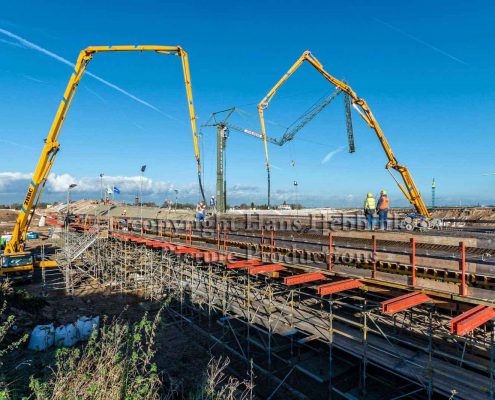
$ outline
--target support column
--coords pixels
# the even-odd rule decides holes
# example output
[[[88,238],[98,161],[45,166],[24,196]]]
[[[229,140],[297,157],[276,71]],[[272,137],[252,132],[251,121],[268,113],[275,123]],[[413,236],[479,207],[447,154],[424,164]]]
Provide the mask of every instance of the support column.
[[[430,304],[428,315],[429,319],[428,336],[429,336],[428,341],[428,379],[427,396],[428,400],[431,400],[433,395],[433,367],[432,363],[433,341],[433,312],[432,307]]]
[[[368,331],[367,322],[367,303],[365,298],[363,305],[363,327],[362,325],[363,332],[363,336],[362,340],[363,344],[363,356],[361,370],[361,391],[363,398],[366,398],[367,392],[367,366],[368,362],[367,355],[367,329]]]
[[[493,400],[495,397],[494,366],[495,358],[495,350],[494,346],[495,334],[495,323],[491,322],[489,326],[490,326],[490,377],[490,391],[489,395],[490,400]]]
[[[333,399],[333,296],[331,294],[328,302],[329,306],[329,330],[328,335],[329,357],[329,370],[328,399],[331,400]]]

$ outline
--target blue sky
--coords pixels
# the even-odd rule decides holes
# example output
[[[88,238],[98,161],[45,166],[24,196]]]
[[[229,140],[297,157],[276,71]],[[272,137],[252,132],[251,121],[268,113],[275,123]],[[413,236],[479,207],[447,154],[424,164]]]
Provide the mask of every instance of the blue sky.
[[[366,99],[382,127],[399,161],[409,167],[428,204],[432,177],[436,177],[438,202],[446,204],[493,203],[495,177],[482,174],[495,172],[492,113],[495,103],[495,82],[493,76],[495,3],[487,1],[346,2],[304,1],[223,2],[191,1],[120,1],[118,6],[103,2],[6,2],[2,4],[1,28],[73,62],[81,49],[89,45],[146,44],[181,45],[189,52],[194,96],[199,125],[207,120],[211,112],[238,105],[253,116],[234,121],[259,132],[255,106],[304,50],[310,49],[330,73],[349,82],[358,95]],[[159,202],[172,197],[172,190],[178,187],[184,200],[198,200],[193,149],[179,59],[168,55],[130,54],[98,54],[87,69],[159,109],[160,113],[85,75],[59,139],[61,146],[46,195],[47,200],[63,199],[66,185],[74,180],[79,184],[77,196],[86,197],[99,193],[99,172],[104,172],[108,183],[123,186],[121,198],[130,201],[137,189],[140,164],[147,164],[145,187],[146,198]],[[360,205],[366,192],[388,189],[395,204],[406,204],[384,166],[387,161],[373,132],[353,113],[357,153],[347,154],[343,105],[340,96],[285,147],[270,147],[274,201],[294,201],[293,180],[299,181],[297,197],[308,205],[349,206]],[[4,33],[0,33],[0,129],[0,203],[21,200],[71,71],[70,67],[26,46]],[[265,200],[265,174],[262,142],[232,131],[227,150],[227,177],[233,203]],[[281,89],[266,111],[269,136],[278,137],[311,104],[334,89],[307,64]],[[215,181],[215,129],[203,127],[202,154],[207,192],[213,194]]]

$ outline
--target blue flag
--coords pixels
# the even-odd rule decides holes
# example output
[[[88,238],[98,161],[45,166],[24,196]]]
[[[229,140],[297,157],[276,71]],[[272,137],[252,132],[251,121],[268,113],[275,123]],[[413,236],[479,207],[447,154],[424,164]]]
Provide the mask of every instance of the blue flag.
[[[116,194],[120,194],[120,190],[115,186],[113,188],[113,192]]]

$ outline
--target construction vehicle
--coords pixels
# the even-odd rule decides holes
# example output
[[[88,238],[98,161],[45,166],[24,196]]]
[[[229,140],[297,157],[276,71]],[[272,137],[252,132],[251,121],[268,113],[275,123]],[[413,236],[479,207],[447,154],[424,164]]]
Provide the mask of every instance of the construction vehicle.
[[[161,54],[179,56],[181,60],[191,126],[195,155],[197,162],[198,175],[201,194],[204,200],[204,193],[202,185],[200,156],[193,99],[188,56],[184,49],[178,46],[136,45],[123,46],[91,46],[83,49],[80,53],[62,99],[60,103],[43,148],[12,233],[12,237],[6,244],[1,261],[0,276],[18,274],[29,275],[33,273],[34,259],[30,253],[23,251],[29,226],[57,154],[60,148],[58,137],[81,79],[95,53],[141,51],[152,51]]]
[[[305,51],[282,78],[279,80],[257,106],[259,114],[261,129],[261,133],[263,137],[268,183],[268,203],[270,203],[270,165],[267,146],[267,140],[264,113],[277,91],[305,61],[312,65],[319,73],[338,89],[351,99],[352,105],[377,136],[388,159],[388,161],[385,167],[389,172],[401,191],[414,208],[416,212],[407,216],[403,224],[406,229],[425,229],[431,227],[438,227],[441,222],[437,219],[431,219],[429,211],[418,190],[410,172],[406,166],[399,164],[382,130],[365,100],[359,97],[348,84],[330,75],[323,67],[323,66],[310,51]],[[400,175],[404,184],[401,184],[394,174],[392,174],[391,169],[397,171]]]

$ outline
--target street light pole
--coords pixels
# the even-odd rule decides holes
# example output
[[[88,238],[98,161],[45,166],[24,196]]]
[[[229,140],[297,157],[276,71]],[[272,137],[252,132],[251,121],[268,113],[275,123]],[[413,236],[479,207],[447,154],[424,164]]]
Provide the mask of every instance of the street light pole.
[[[67,230],[69,225],[69,221],[70,211],[69,213],[70,205],[70,191],[78,185],[76,184],[71,184],[68,186],[67,193],[67,201],[66,220],[66,224]]]
[[[295,207],[297,211],[298,209],[298,183],[299,182],[295,181],[293,183],[295,191]]]
[[[100,173],[100,200],[103,200],[103,178],[104,174],[102,173]]]

